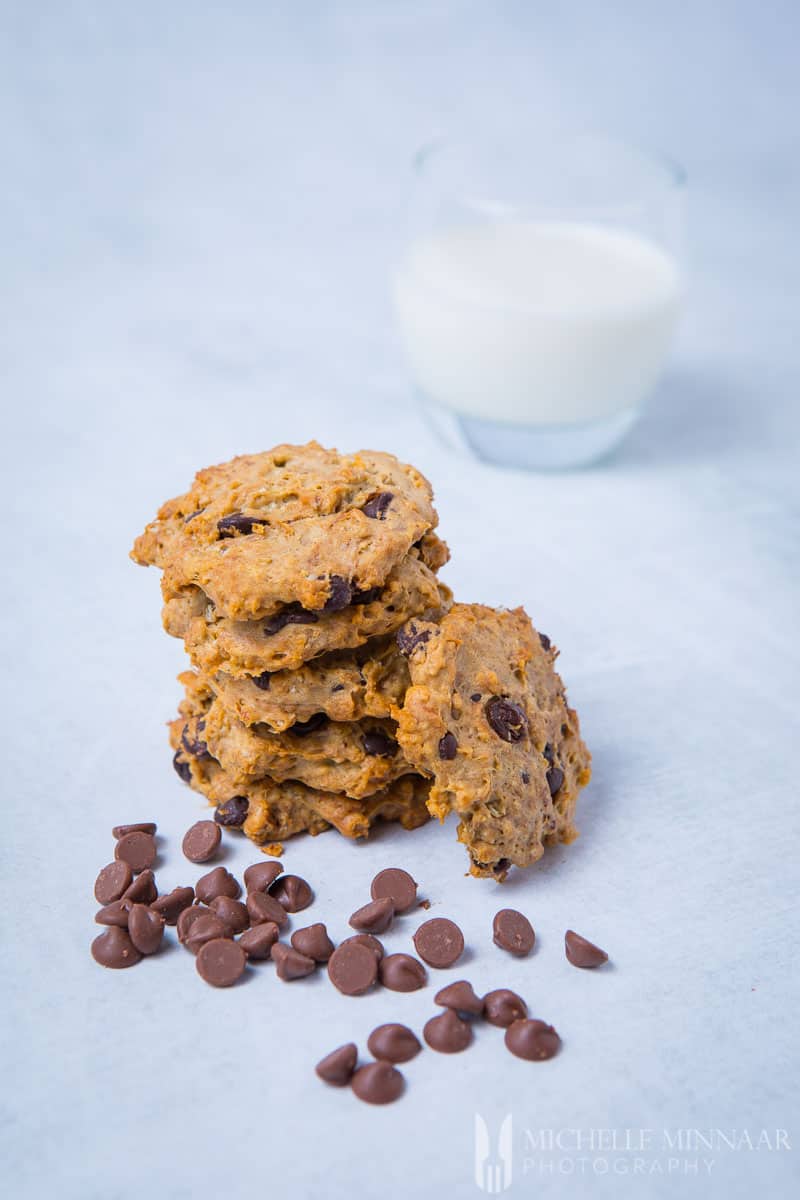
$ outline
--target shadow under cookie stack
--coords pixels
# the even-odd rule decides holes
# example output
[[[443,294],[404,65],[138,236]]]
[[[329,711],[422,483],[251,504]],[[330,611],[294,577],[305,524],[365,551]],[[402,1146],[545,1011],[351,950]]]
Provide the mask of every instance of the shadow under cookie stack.
[[[398,821],[408,830],[454,810],[473,874],[503,879],[512,865],[525,867],[539,858],[547,841],[572,841],[576,794],[588,780],[590,759],[553,664],[556,652],[545,635],[537,634],[524,611],[456,603],[437,575],[450,553],[437,534],[431,487],[420,473],[385,453],[340,454],[313,443],[239,457],[198,473],[189,492],[165,503],[131,551],[135,562],[162,568],[163,627],[183,640],[193,668],[178,677],[185,691],[170,732],[176,772],[213,804],[219,824],[240,829],[265,849],[303,831],[315,834],[332,827],[348,838],[365,837],[377,819]]]

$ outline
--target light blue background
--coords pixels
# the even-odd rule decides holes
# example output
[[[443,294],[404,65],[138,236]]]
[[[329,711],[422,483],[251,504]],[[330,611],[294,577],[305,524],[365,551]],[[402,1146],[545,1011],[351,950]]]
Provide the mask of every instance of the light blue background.
[[[798,9],[795,3],[81,4],[0,4],[0,117],[5,689],[3,1172],[9,1197],[93,1200],[285,1193],[303,1197],[473,1197],[473,1117],[515,1114],[515,1196],[789,1197],[797,1183],[797,1151],[717,1153],[710,1178],[660,1175],[523,1175],[524,1129],[785,1129],[797,1146],[796,1029],[798,559]],[[128,545],[161,500],[185,488],[195,468],[239,452],[312,437],[345,448],[381,446],[413,461],[435,481],[442,531],[454,554],[445,576],[461,598],[525,606],[554,640],[595,761],[595,779],[579,808],[580,841],[505,889],[468,879],[451,829],[384,835],[360,848],[329,835],[289,845],[284,862],[313,881],[319,898],[308,915],[341,937],[375,870],[396,860],[412,868],[433,908],[462,922],[471,954],[448,978],[516,987],[563,1033],[563,1055],[543,1066],[514,1061],[488,1027],[467,1054],[449,1059],[427,1050],[408,1067],[406,1100],[382,1111],[318,1084],[310,1069],[323,1052],[392,1018],[420,1027],[432,1010],[432,991],[346,1000],[321,979],[284,987],[267,967],[231,994],[206,989],[177,949],[128,973],[101,972],[90,960],[94,873],[111,855],[111,824],[155,817],[166,837],[161,886],[194,880],[177,847],[200,802],[171,776],[162,724],[174,711],[182,649],[159,632],[157,578],[127,562]],[[665,149],[690,172],[691,299],[674,359],[644,421],[614,461],[582,474],[530,477],[457,462],[440,447],[413,405],[386,298],[387,272],[402,237],[410,154],[416,142],[451,123],[490,129],[524,116],[533,131],[564,123],[594,126]],[[540,934],[532,959],[511,963],[490,942],[491,915],[503,902],[524,908]],[[615,967],[592,976],[564,963],[560,937],[570,924],[609,948]],[[409,945],[409,917],[386,940],[394,950]],[[255,856],[233,842],[229,862],[241,868]]]

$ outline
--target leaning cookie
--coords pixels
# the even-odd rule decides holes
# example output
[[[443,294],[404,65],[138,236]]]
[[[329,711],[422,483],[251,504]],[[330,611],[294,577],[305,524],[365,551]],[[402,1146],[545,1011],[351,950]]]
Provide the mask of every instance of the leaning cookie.
[[[537,634],[523,609],[497,610],[478,605],[456,604],[439,622],[409,621],[398,634],[398,645],[407,657],[411,683],[402,706],[395,710],[398,740],[408,762],[433,779],[428,809],[441,819],[452,810],[461,817],[457,837],[466,845],[473,875],[504,878],[511,865],[526,867],[540,858],[546,841],[571,841],[576,835],[572,820],[578,792],[590,779],[590,754],[581,739],[577,715],[567,704],[563,683],[553,667],[556,653],[545,636]]]

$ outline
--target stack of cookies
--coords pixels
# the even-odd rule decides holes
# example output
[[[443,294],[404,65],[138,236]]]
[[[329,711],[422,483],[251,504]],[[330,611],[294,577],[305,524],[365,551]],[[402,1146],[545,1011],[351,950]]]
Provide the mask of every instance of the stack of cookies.
[[[459,838],[468,848],[472,874],[503,878],[511,865],[525,866],[539,858],[547,841],[572,839],[576,793],[589,778],[589,756],[553,665],[556,652],[520,609],[509,611],[456,603],[436,575],[450,555],[437,535],[431,487],[420,473],[385,453],[340,454],[313,443],[239,457],[198,473],[189,492],[166,503],[134,545],[133,560],[161,567],[166,632],[183,639],[194,669],[179,676],[185,693],[170,729],[176,772],[216,806],[216,819],[266,846],[305,830],[314,834],[332,826],[347,837],[363,837],[379,817],[413,829],[432,815],[460,814]]]

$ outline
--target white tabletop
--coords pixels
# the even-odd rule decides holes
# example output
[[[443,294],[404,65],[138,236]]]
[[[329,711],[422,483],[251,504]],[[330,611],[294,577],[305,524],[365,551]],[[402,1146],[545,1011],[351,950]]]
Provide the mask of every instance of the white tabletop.
[[[6,1196],[98,1200],[211,1196],[475,1197],[473,1121],[514,1115],[512,1196],[787,1197],[797,1185],[796,1018],[797,794],[798,338],[796,6],[752,5],[485,5],[422,5],[11,5],[1,54],[4,388],[6,758],[9,767],[4,836],[4,975],[2,1168]],[[196,468],[243,451],[312,438],[344,448],[386,447],[430,475],[453,560],[444,574],[460,599],[524,606],[562,649],[560,665],[594,756],[594,779],[579,806],[580,840],[503,887],[464,877],[465,857],[449,825],[354,846],[332,834],[287,844],[284,864],[312,880],[318,898],[307,914],[341,939],[377,868],[396,863],[413,871],[435,914],[458,919],[470,947],[464,962],[412,995],[339,996],[324,978],[282,985],[267,965],[229,993],[207,988],[178,948],[127,972],[103,971],[91,961],[94,874],[112,856],[112,824],[154,818],[164,839],[157,877],[162,889],[196,879],[178,844],[203,803],[172,775],[164,727],[176,706],[183,648],[160,632],[158,578],[127,561],[130,542],[161,500],[185,488]],[[386,300],[387,271],[401,234],[410,148],[449,120],[491,127],[523,112],[535,123],[586,122],[671,150],[690,170],[692,298],[671,368],[642,423],[613,461],[580,473],[533,477],[456,460],[436,440],[413,402]],[[437,984],[458,978],[518,989],[563,1034],[563,1053],[544,1065],[514,1060],[490,1026],[458,1057],[425,1051],[406,1068],[407,1097],[382,1110],[318,1083],[311,1068],[324,1052],[391,1019],[422,1028]],[[539,934],[533,957],[513,962],[491,943],[491,917],[502,904],[524,909]],[[562,936],[569,925],[608,948],[613,967],[578,973],[563,960]],[[232,837],[225,864],[240,870],[259,855]],[[417,916],[400,919],[386,945],[407,949]],[[562,1131],[561,1149],[542,1149],[540,1131]]]

